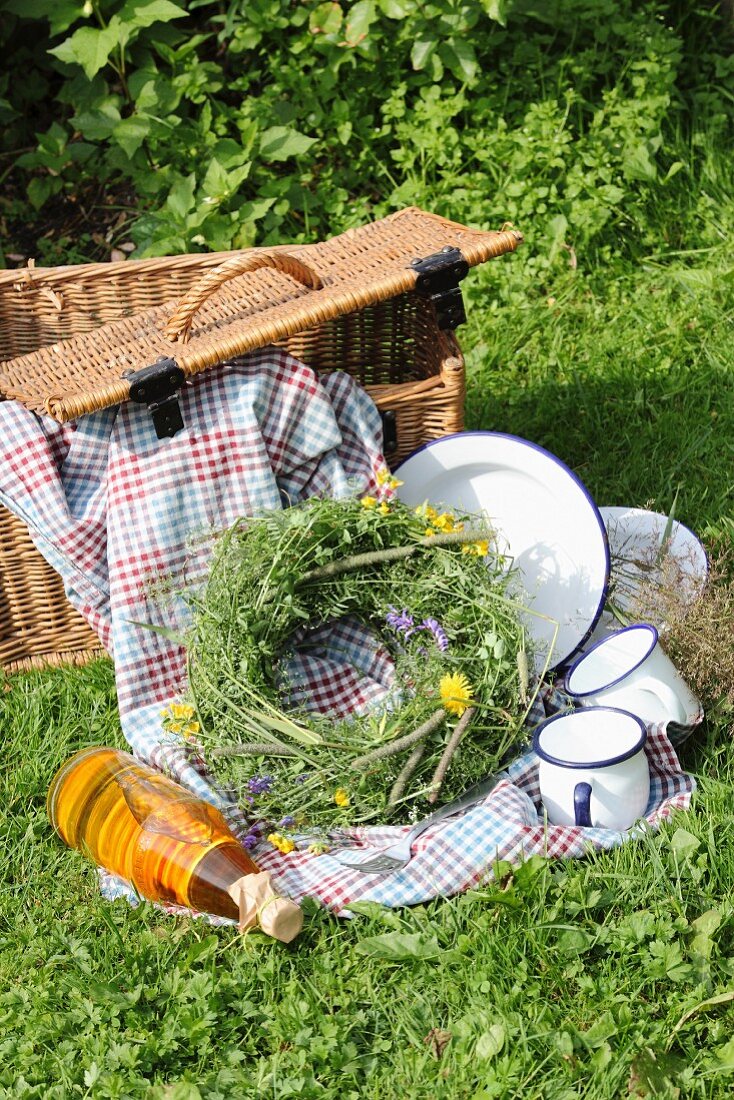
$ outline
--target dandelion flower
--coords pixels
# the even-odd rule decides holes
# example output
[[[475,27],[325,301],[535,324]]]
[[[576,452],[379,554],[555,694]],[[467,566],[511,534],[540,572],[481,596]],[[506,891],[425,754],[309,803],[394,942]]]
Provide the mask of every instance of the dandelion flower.
[[[360,502],[363,508],[370,510],[376,507],[377,501],[375,497],[369,495],[362,498]]]
[[[463,673],[452,673],[442,677],[439,684],[439,691],[443,706],[447,711],[460,717],[469,706],[473,705],[474,701],[471,696],[471,688],[469,682]]]
[[[334,794],[334,801],[337,806],[344,809],[350,805],[350,800],[347,791],[343,788],[338,788]]]

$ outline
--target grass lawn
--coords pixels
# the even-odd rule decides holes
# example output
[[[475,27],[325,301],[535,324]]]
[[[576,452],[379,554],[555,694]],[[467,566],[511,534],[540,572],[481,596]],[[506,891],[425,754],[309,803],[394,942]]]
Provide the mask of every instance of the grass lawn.
[[[399,913],[373,908],[346,922],[309,909],[304,936],[289,947],[205,925],[101,900],[92,867],[53,838],[44,810],[45,791],[57,766],[80,746],[121,743],[111,665],[103,660],[83,669],[16,676],[0,691],[2,844],[4,871],[0,895],[0,1095],[9,1097],[284,1098],[488,1098],[730,1097],[734,1088],[733,777],[730,714],[720,707],[682,751],[683,764],[699,779],[693,806],[654,837],[584,861],[526,864],[502,890],[493,888]],[[734,262],[724,244],[734,222],[730,207],[721,246],[588,264],[542,290],[529,289],[510,258],[471,277],[471,322],[460,336],[469,353],[468,424],[521,434],[550,448],[578,472],[600,504],[649,505],[667,512],[678,490],[677,516],[712,541],[734,542],[731,513],[734,446]],[[423,934],[429,957],[397,963],[379,957],[373,937],[394,929]]]

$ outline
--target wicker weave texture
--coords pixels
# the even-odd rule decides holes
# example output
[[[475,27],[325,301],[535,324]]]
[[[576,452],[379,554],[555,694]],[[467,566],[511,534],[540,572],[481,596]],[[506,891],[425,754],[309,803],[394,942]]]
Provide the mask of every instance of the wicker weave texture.
[[[173,309],[165,284],[161,304],[142,312],[137,311],[96,329],[94,341],[82,333],[6,362],[0,374],[0,392],[63,422],[128,399],[131,386],[125,375],[164,358],[173,358],[188,377],[229,357],[267,345],[414,290],[418,274],[410,267],[411,259],[437,252],[448,246],[459,247],[470,266],[515,249],[522,237],[514,231],[477,232],[413,208],[322,243],[301,248],[296,256],[281,250],[253,250],[205,273]],[[375,372],[370,385],[388,381]],[[63,292],[56,290],[62,306]]]
[[[62,654],[70,659],[99,650],[99,640],[83,619],[74,610],[66,599],[61,579],[48,565],[35,548],[24,524],[5,509],[0,507],[0,665],[11,671],[23,667],[32,667]]]
[[[395,411],[399,446],[388,456],[392,466],[424,442],[462,429],[465,386],[464,359],[452,333],[438,331],[433,306],[411,291],[415,275],[404,267],[405,260],[457,242],[471,263],[516,248],[521,235],[478,233],[412,209],[319,245],[184,256],[0,273],[0,393],[64,420],[127,398],[129,385],[118,377],[110,384],[107,359],[101,366],[89,362],[90,350],[104,346],[115,359],[130,333],[149,332],[152,317],[157,341],[167,322],[181,330],[193,321],[190,343],[165,343],[166,351],[190,374],[232,355],[274,341],[319,372],[346,369],[369,391],[379,408]],[[62,582],[35,549],[23,523],[0,506],[0,665],[9,671],[60,663],[80,663],[99,652],[99,640],[65,598]],[[391,241],[398,226],[402,266],[397,279],[387,260],[382,267],[374,245],[364,243],[387,224]],[[221,280],[221,269],[235,262],[241,267],[266,255],[283,256],[283,263]],[[342,270],[340,298],[326,309],[312,298],[335,284],[337,269]],[[134,366],[146,365],[158,356],[136,352]],[[58,353],[73,346],[80,359]],[[378,287],[365,292],[369,279]]]

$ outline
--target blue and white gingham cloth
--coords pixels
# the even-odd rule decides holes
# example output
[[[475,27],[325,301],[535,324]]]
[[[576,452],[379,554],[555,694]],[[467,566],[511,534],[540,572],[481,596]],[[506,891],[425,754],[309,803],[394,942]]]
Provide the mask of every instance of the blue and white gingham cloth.
[[[207,575],[216,534],[243,515],[283,507],[319,493],[337,497],[376,491],[375,474],[382,466],[380,417],[373,403],[346,373],[320,377],[279,349],[267,348],[194,377],[180,394],[185,429],[172,439],[157,440],[148,410],[132,403],[91,414],[67,426],[36,416],[12,400],[0,404],[0,502],[23,519],[39,551],[63,577],[68,597],[94,629],[114,659],[122,730],[136,757],[167,772],[195,794],[220,806],[238,836],[247,827],[243,814],[212,786],[203,764],[162,734],[160,710],[185,692],[185,654],[181,647],[135,623],[153,623],[181,634],[188,623],[189,607],[178,592],[201,583]],[[544,826],[537,796],[537,761],[530,752],[511,765],[487,799],[461,817],[436,826],[418,839],[410,866],[393,875],[370,876],[344,868],[330,856],[298,851],[286,855],[263,843],[252,853],[282,892],[295,898],[312,897],[339,912],[358,899],[398,906],[450,895],[486,879],[497,859],[515,862],[535,853],[565,857],[622,843],[629,834]],[[344,622],[336,648],[326,636],[317,661],[307,658],[293,670],[293,684],[307,683],[317,705],[334,710],[349,697],[365,709],[392,687],[390,664],[356,623]],[[663,730],[650,730],[651,799],[646,818],[651,827],[688,802],[695,783],[681,769]],[[401,837],[407,826],[353,830],[351,840],[358,846],[384,846]],[[134,896],[123,881],[102,874],[107,896]],[[338,661],[337,648],[354,651],[353,662]]]

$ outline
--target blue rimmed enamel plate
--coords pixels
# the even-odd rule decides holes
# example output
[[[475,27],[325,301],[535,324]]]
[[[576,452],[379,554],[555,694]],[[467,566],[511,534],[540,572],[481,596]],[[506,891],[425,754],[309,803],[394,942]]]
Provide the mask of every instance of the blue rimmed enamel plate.
[[[462,432],[428,443],[408,457],[394,473],[403,483],[397,493],[408,506],[417,506],[427,501],[430,505],[487,517],[496,532],[495,551],[505,557],[515,576],[515,590],[528,610],[523,614],[535,651],[536,670],[558,666],[571,656],[591,633],[603,610],[609,579],[609,553],[605,525],[590,494],[578,477],[557,456],[526,440],[499,432]]]

